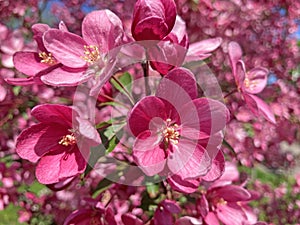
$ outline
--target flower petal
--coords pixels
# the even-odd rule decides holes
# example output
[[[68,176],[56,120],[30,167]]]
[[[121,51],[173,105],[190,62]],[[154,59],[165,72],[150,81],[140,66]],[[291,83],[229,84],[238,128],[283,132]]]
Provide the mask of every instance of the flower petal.
[[[43,39],[46,49],[60,62],[64,65],[71,68],[78,68],[85,67],[88,63],[81,57],[85,56],[84,52],[85,52],[84,46],[88,44],[79,36],[72,33],[56,29],[51,29],[44,33]]]
[[[99,11],[94,11],[86,15],[83,21],[82,26],[82,34],[83,38],[87,43],[89,45],[96,45],[99,49],[101,53],[107,53],[108,51],[121,44],[124,34],[122,23],[118,16],[109,10],[97,10]]]
[[[251,196],[251,195],[247,190],[242,187],[235,185],[226,185],[222,187],[216,189],[216,195],[224,199],[225,201],[230,202],[234,202],[245,201],[250,200]]]
[[[33,116],[38,120],[41,122],[46,123],[51,123],[52,126],[57,126],[61,125],[65,127],[65,130],[72,128],[72,113],[76,113],[73,111],[71,107],[63,105],[55,104],[43,104],[37,106],[32,109],[31,114]]]
[[[165,107],[165,104],[158,98],[154,96],[146,96],[137,103],[133,108],[130,113],[128,118],[128,122],[130,130],[133,134],[133,135],[138,136],[140,133],[150,129],[151,121],[153,122],[156,118],[159,120],[166,120],[167,118]]]
[[[244,97],[247,104],[252,112],[256,115],[261,114],[265,119],[274,124],[276,124],[276,120],[274,114],[271,110],[271,109],[263,100],[256,96],[251,94],[245,94],[244,92],[243,97]]]
[[[213,181],[217,179],[224,173],[225,169],[225,159],[223,154],[221,150],[219,150],[218,154],[216,156],[213,160],[212,166],[208,173],[203,177],[202,178],[203,180],[208,181]]]
[[[162,171],[164,168],[166,160],[165,152],[163,148],[160,146],[162,142],[162,138],[157,135],[151,135],[151,131],[143,131],[137,138],[133,146],[133,155],[134,159],[139,167],[143,170],[146,175],[151,176],[155,175]]]
[[[267,76],[269,72],[266,68],[261,67],[257,67],[247,72],[247,73],[246,77],[243,83],[243,87],[245,91],[251,94],[255,94],[259,93],[264,89],[267,84]]]
[[[198,98],[184,105],[180,111],[179,115],[181,120],[182,126],[182,131],[181,135],[189,138],[194,138],[197,133],[196,133],[191,137],[189,135],[190,132],[185,133],[185,127],[190,128],[188,129],[192,128],[196,131],[194,132],[198,131],[198,139],[208,138],[205,136],[201,136],[205,133],[211,135],[224,129],[226,124],[229,117],[229,112],[225,105],[218,101],[212,99],[204,98]]]
[[[246,216],[241,207],[237,205],[232,203],[227,203],[229,204],[219,204],[216,211],[217,215],[218,218],[225,224],[235,225],[239,225],[243,224],[243,222],[247,220]]]
[[[66,148],[65,153],[61,158],[60,160],[60,164],[59,179],[61,180],[70,177],[72,177],[83,172],[84,172],[87,162],[85,158],[82,155],[77,146],[73,145],[72,147],[73,147],[72,151],[70,153],[70,147],[68,146],[64,148]]]
[[[45,155],[41,158],[36,168],[36,177],[39,182],[43,184],[51,184],[56,183],[60,181],[59,177],[60,169],[60,162],[65,153],[63,149],[65,147],[61,146],[58,146],[60,147],[57,147],[53,154]]]
[[[53,149],[57,147],[60,140],[63,136],[67,134],[67,129],[64,127],[58,124],[54,126],[48,123],[47,124],[43,123],[39,123],[28,128],[22,131],[18,137],[16,143],[16,151],[21,158],[26,159],[32,162],[36,162],[44,155]]]
[[[195,141],[188,140],[184,139],[180,139],[178,144],[173,144],[170,146],[172,149],[169,157],[167,163],[170,170],[175,174],[179,176],[183,179],[194,179],[204,175],[207,173],[211,165],[211,160],[207,153],[205,149]]]
[[[222,42],[222,38],[218,37],[219,38],[214,38],[203,40],[199,42],[192,43],[189,47],[186,58],[185,57],[185,62],[195,61],[198,60],[202,60],[210,56],[212,54],[208,54],[216,49],[220,46]]]
[[[185,180],[181,179],[181,177],[177,175],[173,175],[167,179],[168,183],[169,183],[173,190],[178,191],[182,193],[187,193],[187,194],[195,192],[198,188],[200,183],[200,179],[187,179]]]
[[[90,75],[86,73],[86,68],[71,68],[63,66],[62,66],[51,71],[46,73],[46,74],[41,76],[41,79],[45,84],[53,86],[76,86],[84,82],[89,79],[92,75],[90,73]]]
[[[44,63],[41,63],[41,59],[38,54],[39,53],[33,52],[18,52],[14,54],[13,59],[14,65],[16,69],[25,74],[29,76],[33,76],[43,70],[49,67],[49,65]]]
[[[188,69],[182,68],[175,68],[168,73],[160,82],[156,92],[156,96],[165,100],[169,102],[177,109],[177,107],[180,108],[186,103],[198,97],[197,83],[194,76]]]

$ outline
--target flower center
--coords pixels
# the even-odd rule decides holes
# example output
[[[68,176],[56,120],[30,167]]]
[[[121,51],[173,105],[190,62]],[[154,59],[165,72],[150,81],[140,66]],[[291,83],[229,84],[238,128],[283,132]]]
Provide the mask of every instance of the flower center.
[[[74,135],[75,134],[70,134],[63,136],[63,137],[59,142],[59,144],[64,145],[62,146],[67,146],[76,144],[76,139]]]
[[[54,57],[53,57],[51,53],[48,53],[48,54],[45,52],[41,52],[40,51],[39,56],[42,60],[39,62],[44,63],[49,65],[53,65],[57,63]]]
[[[244,81],[244,85],[246,88],[250,88],[250,90],[252,90],[256,87],[258,82],[256,81],[251,81],[246,77]]]
[[[164,137],[165,142],[167,143],[172,142],[174,144],[178,144],[180,134],[178,130],[178,125],[175,123],[172,124],[171,121],[171,119],[167,119],[166,122],[166,126],[163,131],[162,133]]]
[[[100,53],[98,47],[94,45],[88,45],[90,46],[84,45],[84,50],[85,48],[84,55],[84,56],[80,57],[90,64],[94,64],[95,62],[99,60],[100,56]]]

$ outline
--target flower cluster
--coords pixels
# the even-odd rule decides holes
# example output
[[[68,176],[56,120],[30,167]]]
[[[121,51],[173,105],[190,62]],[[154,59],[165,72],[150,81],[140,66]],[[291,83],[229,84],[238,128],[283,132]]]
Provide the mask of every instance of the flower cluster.
[[[172,225],[250,225],[297,224],[300,219],[300,186],[297,161],[300,138],[299,67],[296,63],[299,57],[295,36],[289,35],[297,28],[299,3],[276,1],[268,2],[156,0],[68,1],[63,0],[56,2],[18,1],[1,3],[0,46],[0,218],[5,215],[3,223],[53,224]],[[58,21],[45,13],[49,9]]]

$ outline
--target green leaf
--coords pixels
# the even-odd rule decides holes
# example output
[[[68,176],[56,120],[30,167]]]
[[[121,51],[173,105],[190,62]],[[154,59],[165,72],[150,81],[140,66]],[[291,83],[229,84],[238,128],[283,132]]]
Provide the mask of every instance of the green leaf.
[[[111,80],[112,85],[119,91],[127,95],[126,91],[123,88],[123,87],[126,88],[127,92],[131,93],[132,87],[132,77],[129,72],[125,72],[124,74],[117,78],[116,78],[119,82],[119,84],[116,80],[112,79]]]

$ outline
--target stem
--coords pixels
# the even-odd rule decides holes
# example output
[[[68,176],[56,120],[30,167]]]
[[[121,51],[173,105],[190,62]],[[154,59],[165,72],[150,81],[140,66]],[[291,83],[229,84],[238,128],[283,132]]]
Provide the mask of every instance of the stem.
[[[150,95],[151,94],[151,90],[150,89],[148,80],[149,74],[149,62],[147,59],[146,61],[142,63],[142,66],[144,74],[145,82],[145,86],[146,96]]]
[[[230,92],[224,96],[224,99],[228,97],[239,90],[235,89],[234,90]]]
[[[128,98],[129,99],[131,104],[132,104],[132,107],[135,103],[133,97],[131,95],[121,82],[114,76],[112,76],[112,79],[123,89],[126,94],[125,94]]]
[[[101,94],[99,95],[108,99],[113,102],[114,102],[124,107],[125,108],[130,109],[130,107],[129,107],[123,103],[115,100],[115,99],[105,94]],[[105,103],[106,102],[102,103],[105,104]],[[101,106],[101,103],[100,104]]]

